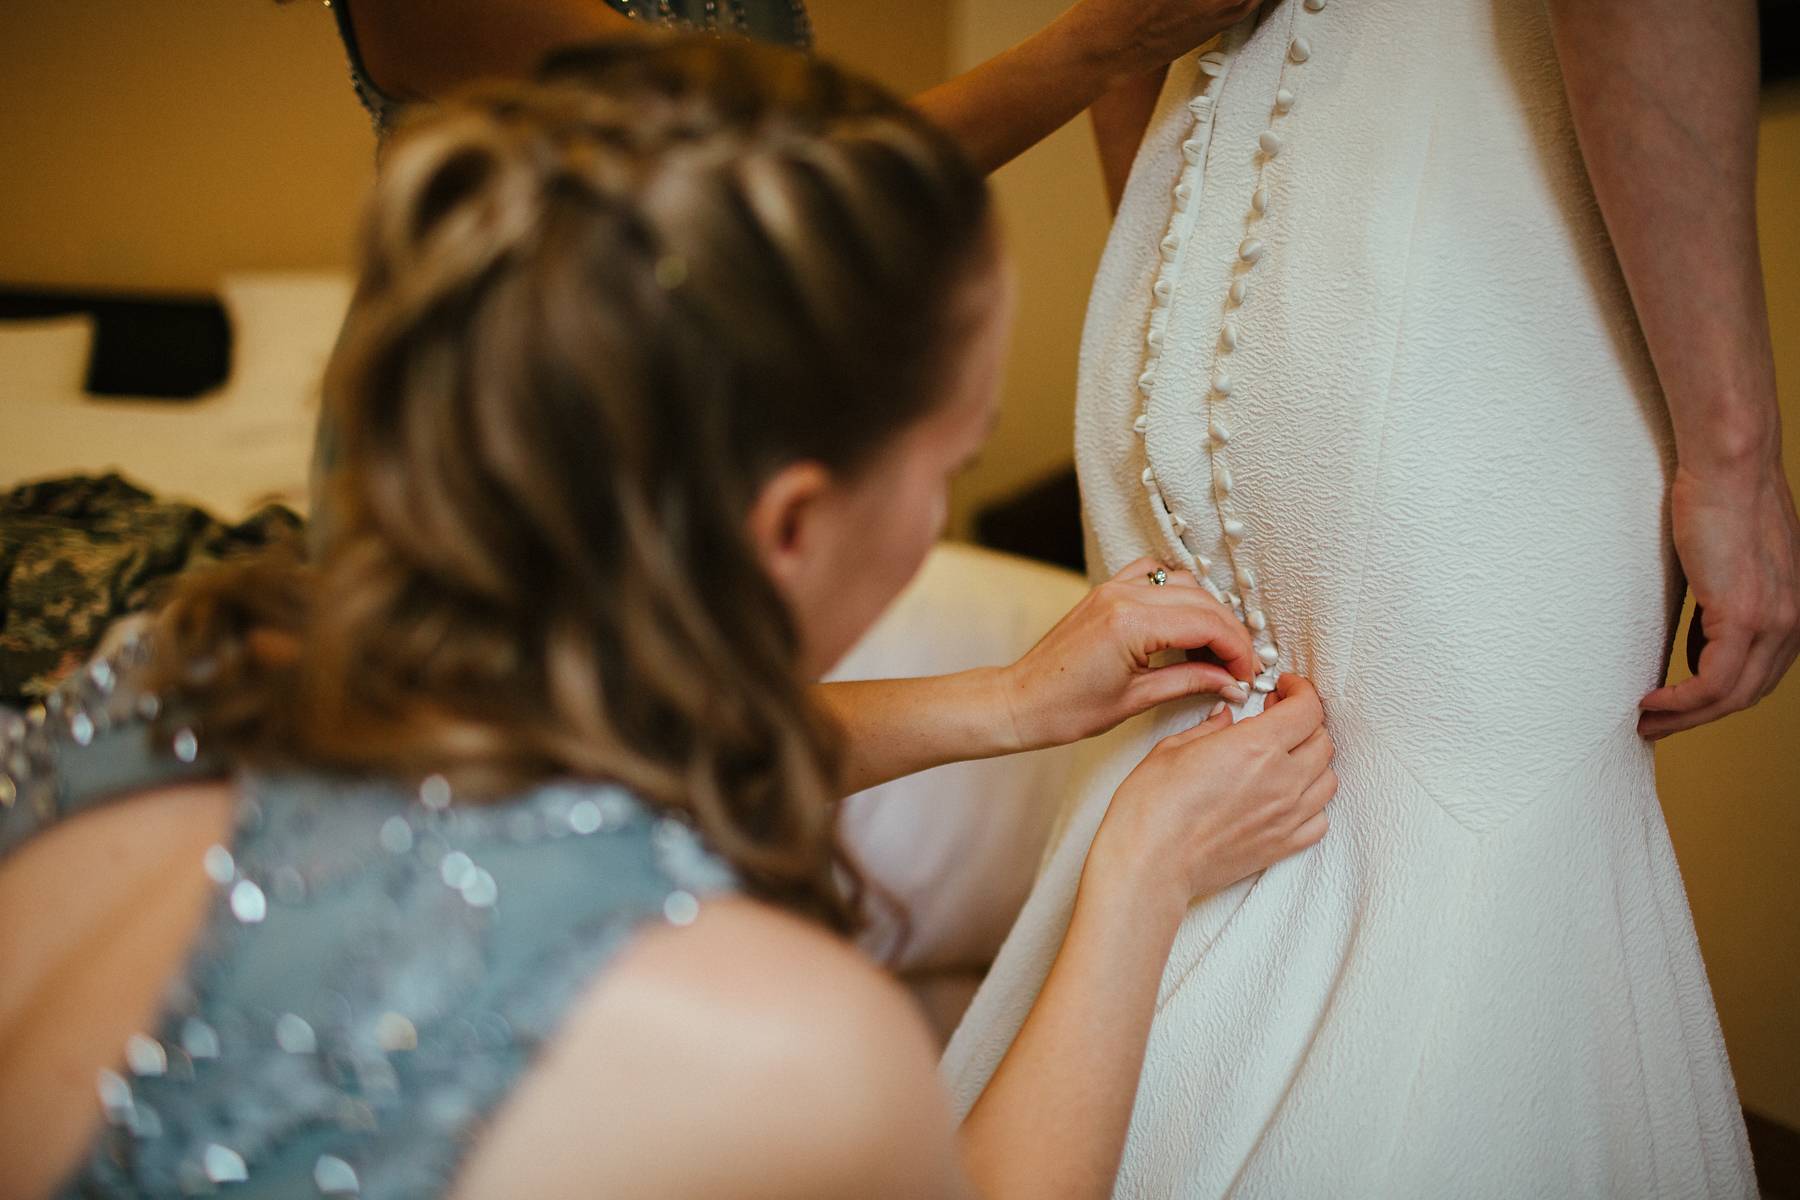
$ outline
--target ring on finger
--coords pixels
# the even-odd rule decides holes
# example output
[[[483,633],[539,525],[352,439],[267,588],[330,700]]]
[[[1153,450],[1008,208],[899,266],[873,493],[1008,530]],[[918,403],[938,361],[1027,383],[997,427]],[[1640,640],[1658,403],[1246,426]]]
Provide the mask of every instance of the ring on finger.
[[[1162,587],[1166,585],[1168,581],[1168,574],[1164,568],[1159,567],[1147,574],[1148,581],[1154,586]]]

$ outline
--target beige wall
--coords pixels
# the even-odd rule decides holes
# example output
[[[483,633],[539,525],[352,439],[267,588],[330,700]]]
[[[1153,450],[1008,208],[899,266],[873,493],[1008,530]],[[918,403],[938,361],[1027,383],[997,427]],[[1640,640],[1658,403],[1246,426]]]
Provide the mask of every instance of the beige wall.
[[[857,70],[865,72],[907,96],[924,90],[944,79],[950,54],[952,0],[910,0],[906,3],[892,3],[887,0],[812,0],[809,4],[818,50]]]
[[[372,171],[374,145],[367,118],[354,100],[331,14],[318,2],[278,5],[272,0],[183,0],[177,9],[129,0],[0,2],[0,284],[209,291],[227,270],[334,267],[348,261],[359,203]],[[950,0],[920,0],[899,6],[872,0],[826,0],[813,6],[819,39],[845,59],[910,93],[942,79],[947,58]]]
[[[373,155],[368,126],[348,87],[329,12],[316,2],[279,7],[270,0],[185,0],[174,6],[128,0],[25,0],[0,6],[0,282],[188,290],[208,290],[227,269],[313,267],[343,262]]]
[[[1017,323],[1007,374],[1001,420],[987,449],[956,488],[952,508],[953,531],[966,534],[973,510],[1067,464],[1072,453],[1076,361],[1087,295],[1110,222],[1093,142],[1085,118],[1072,123],[994,175],[994,187],[1019,286]],[[1066,0],[953,0],[951,65],[962,71],[1031,34],[1067,7]]]
[[[178,12],[129,0],[0,4],[0,282],[203,290],[228,269],[341,265],[371,162],[371,137],[348,89],[328,13],[311,2],[279,8],[266,0],[184,0]],[[1659,757],[1665,799],[1744,1100],[1800,1128],[1800,677],[1752,714],[1665,743]],[[982,462],[957,491],[958,515],[1068,460],[1076,355],[1085,296],[1107,224],[1087,130],[1077,123],[1000,173],[995,181],[1023,290],[1003,422]],[[820,46],[910,92],[1023,36],[1056,13],[1065,0],[816,0]],[[1791,217],[1800,188],[1800,92],[1771,101],[1764,125],[1762,190],[1765,258],[1787,418],[1789,475],[1800,476],[1800,224]]]

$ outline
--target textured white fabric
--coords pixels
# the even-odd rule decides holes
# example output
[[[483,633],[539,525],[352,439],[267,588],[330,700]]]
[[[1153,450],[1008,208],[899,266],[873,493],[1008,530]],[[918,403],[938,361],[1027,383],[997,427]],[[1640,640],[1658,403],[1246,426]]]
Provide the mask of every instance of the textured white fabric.
[[[1671,452],[1667,417],[1581,165],[1541,4],[1530,0],[1285,0],[1227,36],[1218,53],[1177,63],[1142,149],[1095,286],[1084,344],[1076,442],[1096,573],[1148,552],[1206,568],[1220,594],[1265,617],[1279,667],[1313,675],[1326,701],[1342,785],[1323,844],[1195,907],[1179,934],[1162,989],[1117,1191],[1128,1197],[1752,1197],[1744,1129],[1684,894],[1654,789],[1651,749],[1634,734],[1635,701],[1660,680],[1677,592],[1663,506]],[[1141,721],[1085,796],[945,1058],[944,1075],[965,1109],[979,1093],[1030,1005],[1062,933],[1086,848],[1113,786],[1157,735],[1193,723],[1198,706]]]

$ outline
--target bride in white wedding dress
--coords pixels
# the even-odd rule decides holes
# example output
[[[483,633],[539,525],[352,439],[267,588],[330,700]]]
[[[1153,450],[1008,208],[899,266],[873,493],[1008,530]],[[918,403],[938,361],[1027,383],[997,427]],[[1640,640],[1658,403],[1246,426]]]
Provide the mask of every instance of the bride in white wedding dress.
[[[1116,1190],[1125,1197],[1753,1197],[1744,1128],[1640,723],[1640,700],[1660,683],[1682,586],[1666,507],[1680,431],[1651,360],[1579,149],[1549,19],[1535,0],[1284,0],[1172,68],[1141,147],[1093,293],[1082,356],[1077,446],[1093,571],[1102,576],[1147,553],[1194,572],[1256,631],[1268,689],[1279,669],[1312,675],[1325,699],[1341,785],[1323,844],[1195,907],[1168,963]],[[1118,734],[943,1064],[964,1111],[993,1076],[1055,952],[1106,796],[1157,737],[1195,721],[1203,702]]]

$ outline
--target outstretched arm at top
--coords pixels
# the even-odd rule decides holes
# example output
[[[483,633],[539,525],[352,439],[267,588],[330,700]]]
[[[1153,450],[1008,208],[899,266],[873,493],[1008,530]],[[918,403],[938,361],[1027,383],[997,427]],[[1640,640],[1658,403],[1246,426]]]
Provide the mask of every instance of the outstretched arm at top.
[[[1662,737],[1750,707],[1774,688],[1800,651],[1800,526],[1781,460],[1781,433],[1757,242],[1754,195],[1758,89],[1756,14],[1751,0],[1549,0],[1552,27],[1582,152],[1672,416],[1678,461],[1671,497],[1674,544],[1699,607],[1706,641],[1694,678],[1645,696],[1638,728],[1648,737]]]
[[[1254,10],[1262,0],[1079,0],[1063,15],[1026,40],[917,97],[914,105],[956,138],[979,169],[991,172],[1066,123],[1115,85],[1157,70]],[[547,52],[586,39],[655,31],[655,25],[626,18],[602,0],[356,0],[355,24],[366,65],[379,86],[404,99],[429,99],[476,77],[527,77]]]

